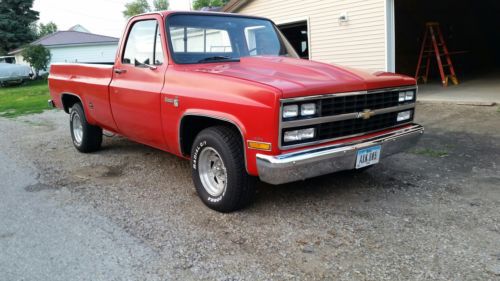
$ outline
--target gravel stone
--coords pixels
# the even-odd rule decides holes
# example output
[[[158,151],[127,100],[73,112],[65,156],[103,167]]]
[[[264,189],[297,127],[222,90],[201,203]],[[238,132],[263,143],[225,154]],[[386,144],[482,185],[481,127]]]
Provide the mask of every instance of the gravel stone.
[[[229,214],[220,214],[205,207],[196,195],[191,179],[188,161],[117,136],[104,138],[103,149],[95,153],[81,154],[74,149],[69,135],[68,116],[63,112],[55,110],[14,119],[0,118],[0,270],[0,280],[456,280],[499,280],[500,218],[500,145],[499,114],[497,108],[422,104],[417,107],[417,121],[427,127],[420,144],[411,151],[390,157],[363,173],[344,172],[280,186],[258,183],[257,201],[247,209]]]

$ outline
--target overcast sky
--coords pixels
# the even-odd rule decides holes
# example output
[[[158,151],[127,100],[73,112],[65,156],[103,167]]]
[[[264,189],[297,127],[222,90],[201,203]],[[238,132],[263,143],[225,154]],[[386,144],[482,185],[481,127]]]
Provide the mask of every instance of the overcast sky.
[[[59,30],[66,30],[74,25],[79,24],[83,26],[93,33],[117,37],[120,37],[126,21],[122,13],[124,9],[124,4],[132,0],[39,0],[35,0],[33,9],[40,12],[40,22],[46,23],[50,21],[55,22]],[[170,0],[170,10],[189,10],[190,4],[190,0]],[[152,0],[147,0],[149,1],[152,7]]]

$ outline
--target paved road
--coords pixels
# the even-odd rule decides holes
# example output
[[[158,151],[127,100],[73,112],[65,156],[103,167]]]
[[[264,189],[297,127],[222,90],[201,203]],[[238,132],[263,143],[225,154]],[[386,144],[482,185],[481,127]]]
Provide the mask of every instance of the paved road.
[[[64,199],[67,195],[65,190],[54,191],[52,187],[39,183],[35,172],[24,164],[16,164],[12,158],[0,151],[0,188],[1,192],[0,211],[0,280],[10,281],[19,280],[106,280],[152,280],[147,271],[147,266],[151,259],[155,257],[155,252],[117,226],[88,207],[80,204],[66,204]]]

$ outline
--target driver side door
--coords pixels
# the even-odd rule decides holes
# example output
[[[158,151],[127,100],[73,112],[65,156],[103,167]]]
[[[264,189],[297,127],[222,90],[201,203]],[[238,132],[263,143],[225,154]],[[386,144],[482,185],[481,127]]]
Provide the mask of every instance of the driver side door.
[[[159,148],[164,150],[165,144],[162,128],[160,93],[164,84],[164,78],[168,63],[165,60],[165,42],[162,34],[164,34],[162,20],[160,16],[139,17],[128,25],[128,34],[115,64],[113,79],[110,85],[110,97],[111,107],[116,124],[120,133],[133,140]]]

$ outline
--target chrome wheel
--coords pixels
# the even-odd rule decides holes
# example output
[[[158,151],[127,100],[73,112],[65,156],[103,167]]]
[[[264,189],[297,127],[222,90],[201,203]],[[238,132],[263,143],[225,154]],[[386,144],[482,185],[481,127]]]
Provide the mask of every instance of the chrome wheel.
[[[72,117],[72,130],[74,138],[74,140],[77,144],[81,144],[82,143],[83,135],[83,128],[81,120],[79,114],[75,112]]]
[[[227,173],[226,168],[223,161],[218,152],[214,149],[210,147],[207,147],[201,151],[198,160],[198,172],[202,183],[204,188],[211,196],[215,197],[219,196],[223,194],[226,188],[227,184]]]

